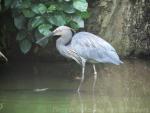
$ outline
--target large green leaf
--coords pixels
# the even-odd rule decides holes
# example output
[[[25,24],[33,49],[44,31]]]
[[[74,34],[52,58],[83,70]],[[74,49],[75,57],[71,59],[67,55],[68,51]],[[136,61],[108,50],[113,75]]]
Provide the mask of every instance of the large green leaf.
[[[75,16],[71,19],[76,22],[80,28],[84,28],[84,20],[79,16]]]
[[[48,8],[47,11],[47,13],[51,13],[56,10],[56,5],[51,4]]]
[[[26,21],[24,16],[20,15],[22,16],[14,17],[14,23],[17,29],[21,30],[21,29],[25,28],[25,21]]]
[[[87,10],[88,4],[86,1],[87,0],[74,0],[73,3],[74,8],[82,12],[85,12]]]
[[[66,19],[61,15],[57,15],[53,16],[49,16],[48,21],[52,24],[53,24],[57,26],[61,26],[66,24]]]
[[[80,28],[76,22],[72,21],[70,21],[69,26],[72,28],[76,30]]]
[[[25,39],[27,34],[23,31],[19,31],[21,32],[18,32],[16,39],[16,40],[20,41],[24,39]]]
[[[38,29],[40,33],[46,36],[47,36],[50,31],[50,29],[53,27],[49,24],[43,24],[39,26]]]
[[[24,16],[30,18],[35,16],[35,13],[28,9],[23,9],[25,10],[22,10]]]
[[[35,5],[32,7],[32,11],[38,14],[44,14],[47,10],[47,8],[44,4],[40,3],[41,4]]]
[[[21,3],[21,8],[29,8],[31,5],[31,0],[23,0]]]
[[[31,48],[32,47],[32,43],[27,39],[23,39],[25,40],[21,40],[19,43],[20,48],[21,50],[24,54],[28,52]]]
[[[13,0],[5,0],[4,3],[5,3],[5,7],[10,7],[11,3],[12,5]]]
[[[33,21],[32,18],[30,19],[29,20],[27,24],[27,29],[28,31],[32,31],[34,28],[32,26]]]
[[[79,13],[79,16],[84,19],[86,19],[90,17],[90,12],[89,14],[86,10],[86,12],[83,12]]]
[[[63,0],[67,2],[72,1],[70,0]]]
[[[11,8],[20,8],[21,6],[21,2],[20,2],[17,0],[12,0],[13,2],[11,4]]]
[[[44,22],[43,18],[40,16],[36,16],[38,17],[35,17],[31,24],[32,28],[35,28]]]
[[[72,4],[70,4],[66,3],[68,4],[63,4],[63,8],[64,12],[65,12],[70,14],[75,13],[76,10],[74,8]]]

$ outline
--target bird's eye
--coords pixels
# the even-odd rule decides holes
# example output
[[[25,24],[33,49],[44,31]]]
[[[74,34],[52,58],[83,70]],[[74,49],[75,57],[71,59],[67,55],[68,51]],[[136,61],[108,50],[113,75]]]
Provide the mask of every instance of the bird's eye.
[[[60,30],[58,29],[56,29],[56,32],[60,32]]]
[[[60,30],[62,29],[58,29],[58,32],[62,31]]]

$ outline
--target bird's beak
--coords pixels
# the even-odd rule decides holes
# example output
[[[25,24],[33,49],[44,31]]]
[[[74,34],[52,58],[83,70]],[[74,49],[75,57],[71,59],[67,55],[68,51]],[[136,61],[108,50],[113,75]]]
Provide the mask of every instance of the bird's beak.
[[[53,36],[54,34],[54,32],[48,32],[50,33],[46,36],[45,36],[39,40],[35,42],[38,44],[45,39]]]
[[[57,27],[53,32],[53,36],[60,36],[60,32],[61,33],[59,29],[58,31]]]
[[[69,28],[73,31],[72,32],[76,33],[76,30],[72,28]]]

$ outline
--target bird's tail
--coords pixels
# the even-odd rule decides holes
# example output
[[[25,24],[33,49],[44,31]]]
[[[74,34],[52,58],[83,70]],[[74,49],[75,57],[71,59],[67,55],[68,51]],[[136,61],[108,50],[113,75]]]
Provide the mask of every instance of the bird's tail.
[[[120,60],[120,64],[123,64],[124,62]]]
[[[120,60],[114,63],[114,64],[119,65],[125,63],[119,59]]]
[[[107,52],[109,58],[111,59],[110,62],[117,65],[123,64],[123,61],[121,61],[117,53],[115,52],[109,51],[111,52]]]

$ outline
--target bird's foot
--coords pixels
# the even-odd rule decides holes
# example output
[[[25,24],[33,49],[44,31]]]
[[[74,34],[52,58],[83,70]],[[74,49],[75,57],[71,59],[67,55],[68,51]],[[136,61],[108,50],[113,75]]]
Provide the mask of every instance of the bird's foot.
[[[80,88],[78,88],[77,91],[77,93],[80,93]]]

